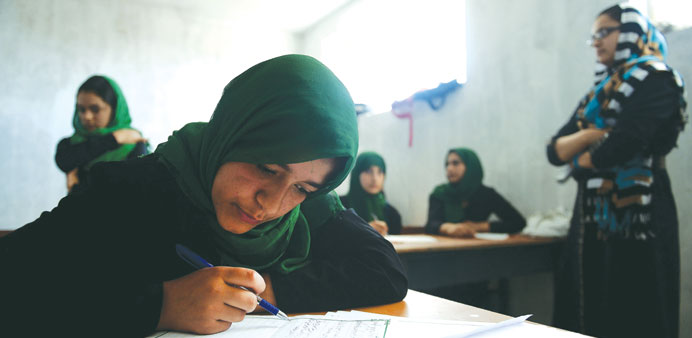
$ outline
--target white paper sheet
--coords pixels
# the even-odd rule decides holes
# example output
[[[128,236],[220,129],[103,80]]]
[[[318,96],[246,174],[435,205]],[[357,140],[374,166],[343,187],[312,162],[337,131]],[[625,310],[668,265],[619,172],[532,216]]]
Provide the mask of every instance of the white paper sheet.
[[[301,316],[291,317],[291,321],[286,321],[270,316],[248,315],[241,323],[234,323],[229,330],[213,335],[199,336],[191,334],[171,332],[161,332],[149,337],[174,338],[206,337],[215,338],[221,337],[242,338],[282,338],[286,337],[299,338],[422,338],[465,337],[472,333],[477,332],[479,328],[497,326],[492,323],[443,320],[418,320],[410,318],[390,316],[357,311],[330,312],[322,316]],[[496,328],[482,333],[472,334],[471,338],[497,338],[502,337],[525,338],[570,338],[587,337],[579,334],[533,323],[522,322],[517,324]]]
[[[437,242],[436,238],[426,235],[388,235],[384,238],[393,243],[428,243]]]
[[[475,233],[475,238],[479,239],[490,240],[505,240],[509,238],[509,234],[505,233]]]
[[[325,316],[296,316],[287,321],[271,316],[248,315],[242,322],[232,324],[231,328],[223,332],[211,335],[205,335],[205,337],[260,338],[258,337],[285,338],[293,337],[316,338],[332,337],[337,338],[384,338],[389,321],[388,319],[373,319],[329,318]],[[194,334],[174,332],[160,332],[149,337],[152,338],[179,338],[200,337]]]

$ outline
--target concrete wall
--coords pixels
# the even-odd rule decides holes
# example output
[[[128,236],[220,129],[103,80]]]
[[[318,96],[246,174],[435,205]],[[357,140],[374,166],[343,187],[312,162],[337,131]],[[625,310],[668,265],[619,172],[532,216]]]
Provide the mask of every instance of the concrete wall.
[[[688,319],[692,317],[692,207],[692,180],[690,180],[692,169],[692,127],[689,122],[685,130],[680,136],[678,143],[679,148],[675,150],[667,157],[669,174],[670,174],[678,211],[680,226],[681,265],[681,318],[680,337],[692,337],[692,322]],[[692,27],[684,30],[671,32],[667,36],[670,49],[669,64],[678,70],[687,82],[687,88],[688,114],[692,113],[692,97],[689,86],[692,82]]]
[[[227,81],[257,61],[294,50],[293,36],[266,28],[271,26],[234,17],[227,1],[204,0],[205,8],[196,1],[170,1],[0,0],[0,134],[3,138],[0,155],[0,229],[14,229],[36,218],[41,211],[51,209],[65,193],[64,177],[52,161],[57,141],[73,132],[70,124],[77,86],[94,72],[111,75],[122,87],[130,105],[134,123],[156,145],[186,122],[208,119]],[[445,181],[442,163],[447,148],[466,145],[477,150],[486,169],[485,183],[496,188],[525,215],[561,206],[571,208],[575,192],[574,184],[557,185],[554,179],[557,170],[546,163],[544,152],[545,142],[567,118],[592,81],[593,53],[584,43],[595,13],[614,2],[602,0],[585,2],[525,0],[467,0],[468,84],[450,96],[444,109],[435,113],[422,104],[415,108],[413,148],[408,147],[408,122],[386,114],[360,118],[361,149],[379,151],[388,162],[388,176],[385,188],[391,202],[402,212],[404,224],[423,225],[427,211],[427,195],[435,185]],[[688,127],[668,161],[679,211],[682,255],[682,319],[692,316],[692,211],[690,207],[692,183],[687,179],[692,168],[692,132]],[[512,312],[537,312],[539,322],[551,322],[550,276],[538,275],[512,280]],[[691,82],[692,76],[692,31],[668,33],[671,48],[670,63]],[[301,45],[308,54],[321,33],[330,26],[328,21],[304,35]],[[681,322],[681,337],[692,337],[692,322]],[[345,194],[348,181],[338,191]]]
[[[560,186],[555,180],[558,170],[547,163],[544,147],[548,140],[567,119],[593,81],[594,53],[585,43],[596,13],[614,3],[604,0],[584,2],[527,0],[523,1],[499,0],[467,0],[467,22],[468,81],[464,87],[447,98],[446,106],[440,111],[432,111],[423,102],[414,108],[414,133],[413,146],[408,148],[408,122],[389,114],[362,116],[359,121],[361,151],[372,150],[384,155],[388,167],[385,190],[390,201],[402,214],[404,225],[423,225],[427,216],[427,198],[434,186],[445,181],[443,166],[444,156],[449,148],[463,146],[475,149],[481,158],[485,172],[485,183],[494,187],[517,207],[525,216],[561,206],[571,209],[577,187],[572,181]],[[680,148],[671,154],[668,161],[680,217],[682,257],[682,319],[692,316],[692,231],[689,226],[692,215],[690,208],[692,184],[688,179],[692,164],[692,133],[688,129],[679,140]],[[550,324],[552,317],[552,286],[550,273],[513,279],[510,284],[512,295],[510,310],[512,314],[535,313],[534,320]],[[670,64],[678,69],[687,80],[692,79],[691,34],[689,30],[670,33]],[[306,41],[299,42],[309,52],[317,50],[320,35],[327,34],[332,27],[327,22],[304,34]],[[692,322],[681,322],[681,337],[692,337]],[[337,188],[342,195],[348,191],[348,181]]]
[[[58,141],[74,132],[71,124],[77,89],[82,82],[95,73],[109,75],[119,83],[129,104],[134,127],[140,129],[154,147],[187,122],[208,120],[226,83],[236,75],[259,61],[293,51],[295,38],[290,33],[273,30],[261,20],[247,21],[224,0],[205,0],[205,7],[196,1],[181,0],[161,1],[5,0],[0,2],[0,121],[0,134],[3,138],[0,157],[0,229],[14,229],[37,218],[40,212],[52,209],[66,192],[64,175],[58,169],[53,159]]]

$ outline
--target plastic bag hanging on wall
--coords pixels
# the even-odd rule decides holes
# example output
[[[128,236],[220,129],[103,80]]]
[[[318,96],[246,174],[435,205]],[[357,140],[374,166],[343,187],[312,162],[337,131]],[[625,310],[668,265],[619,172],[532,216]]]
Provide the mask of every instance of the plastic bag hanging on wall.
[[[463,86],[455,80],[449,82],[440,84],[437,88],[417,92],[408,98],[402,101],[397,101],[393,103],[391,112],[398,118],[407,119],[409,120],[409,139],[408,146],[412,148],[413,138],[413,111],[415,100],[427,102],[431,109],[437,111],[443,107],[446,101],[446,97],[452,92]]]

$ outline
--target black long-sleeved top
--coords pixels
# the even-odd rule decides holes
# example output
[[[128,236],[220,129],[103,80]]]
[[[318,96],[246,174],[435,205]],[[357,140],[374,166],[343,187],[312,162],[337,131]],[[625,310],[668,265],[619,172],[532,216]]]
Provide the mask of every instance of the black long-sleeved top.
[[[86,141],[76,144],[71,144],[69,137],[61,140],[58,144],[55,157],[56,164],[63,172],[67,173],[76,168],[79,168],[77,172],[79,183],[72,188],[71,192],[82,190],[86,188],[89,178],[89,171],[85,169],[85,165],[94,159],[108,151],[117,149],[120,145],[116,140],[112,133],[101,135],[91,135],[86,137]],[[142,155],[148,154],[148,144],[139,141],[125,159],[137,158]]]
[[[608,136],[590,148],[591,160],[594,167],[599,169],[612,167],[626,162],[639,153],[658,155],[664,155],[670,152],[675,145],[679,133],[677,125],[679,98],[677,86],[670,76],[664,73],[654,73],[649,75],[623,109],[625,113],[621,113],[616,124],[612,130],[608,132]],[[547,156],[550,163],[557,166],[566,164],[557,155],[555,148],[555,142],[558,138],[572,134],[580,130],[577,123],[578,118],[574,113],[570,119],[552,138],[550,143],[547,147]]]
[[[400,234],[402,229],[402,225],[401,216],[397,210],[390,204],[386,202],[384,209],[384,220],[387,224],[388,230],[388,234]],[[351,208],[350,204],[345,196],[340,196],[340,199],[345,208]]]
[[[92,168],[92,184],[88,190],[67,196],[51,212],[45,212],[36,220],[0,239],[0,336],[55,334],[59,335],[82,336],[96,332],[100,335],[127,337],[149,335],[157,325],[161,310],[163,281],[175,279],[194,271],[175,254],[175,243],[186,245],[215,265],[220,261],[213,249],[211,230],[201,225],[206,216],[193,205],[179,188],[174,177],[158,160],[156,154],[129,161],[100,163]],[[286,312],[331,310],[395,302],[403,299],[407,291],[407,279],[400,261],[391,244],[350,211],[343,211],[320,226],[311,227],[311,263],[285,276],[270,272],[278,306]]]
[[[61,140],[58,144],[55,157],[56,164],[63,172],[67,173],[74,169],[84,165],[106,152],[117,149],[120,145],[116,140],[112,133],[101,135],[97,135],[87,136],[86,141],[76,144],[71,144],[69,137]],[[146,143],[141,142],[136,144],[135,148],[128,154],[127,159],[135,158],[141,155],[147,154]]]
[[[479,222],[487,221],[491,214],[495,214],[500,220],[490,222],[490,232],[507,233],[515,233],[521,231],[524,227],[526,223],[524,218],[511,204],[492,188],[481,185],[475,193],[469,198],[468,203],[465,208],[466,221]],[[444,202],[430,195],[429,202],[428,218],[425,228],[425,233],[435,234],[439,234],[439,230],[442,224],[446,222],[444,208]]]

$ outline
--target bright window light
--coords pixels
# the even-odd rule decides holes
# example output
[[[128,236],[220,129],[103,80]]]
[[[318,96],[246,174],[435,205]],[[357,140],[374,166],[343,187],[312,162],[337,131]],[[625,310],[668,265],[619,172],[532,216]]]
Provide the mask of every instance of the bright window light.
[[[630,0],[628,3],[638,9],[644,14],[648,16],[656,25],[663,24],[670,25],[677,29],[683,29],[692,26],[692,16],[689,14],[692,13],[692,2],[688,1],[672,0]]]
[[[392,102],[402,100],[421,90],[435,88],[441,83],[456,79],[460,84],[466,81],[465,0],[396,1],[392,0],[362,0],[354,2],[332,17],[328,29],[323,29],[323,34],[307,35],[319,40],[313,54],[325,62],[340,78],[349,89],[355,102],[369,105],[375,113],[390,111]]]

